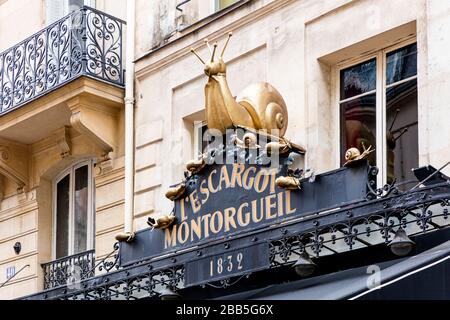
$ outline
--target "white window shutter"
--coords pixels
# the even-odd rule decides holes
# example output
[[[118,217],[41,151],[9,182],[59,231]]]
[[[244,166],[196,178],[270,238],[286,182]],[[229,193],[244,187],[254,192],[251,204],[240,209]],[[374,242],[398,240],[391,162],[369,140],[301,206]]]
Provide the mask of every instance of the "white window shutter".
[[[46,0],[46,20],[47,24],[50,24],[56,21],[64,16],[68,11],[67,0]]]
[[[69,0],[68,2],[68,6],[69,12],[75,11],[79,9],[83,6],[85,1],[83,0]]]
[[[92,8],[96,8],[96,0],[84,0],[84,4],[87,6],[91,7]]]

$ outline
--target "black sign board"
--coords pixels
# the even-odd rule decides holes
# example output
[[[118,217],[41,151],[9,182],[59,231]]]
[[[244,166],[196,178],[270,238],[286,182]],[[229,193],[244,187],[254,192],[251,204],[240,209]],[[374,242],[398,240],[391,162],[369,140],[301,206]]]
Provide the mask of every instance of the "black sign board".
[[[266,269],[270,266],[269,255],[269,247],[267,243],[261,243],[248,247],[225,251],[220,253],[193,261],[187,263],[185,267],[185,287],[197,285],[228,278],[237,275],[244,275],[261,270]]]
[[[303,180],[299,190],[288,190],[277,187],[274,180],[279,176],[286,175],[286,168],[268,175],[263,166],[249,164],[209,165],[192,179],[188,185],[184,196],[175,203],[176,223],[166,230],[150,229],[138,232],[133,243],[121,243],[121,265],[125,266],[141,261],[187,249],[215,243],[239,236],[255,230],[262,229],[294,219],[364,199],[367,193],[368,171],[367,162],[360,165],[349,168],[342,168],[316,176],[315,181]],[[200,276],[193,278],[192,282],[202,281],[205,277]]]

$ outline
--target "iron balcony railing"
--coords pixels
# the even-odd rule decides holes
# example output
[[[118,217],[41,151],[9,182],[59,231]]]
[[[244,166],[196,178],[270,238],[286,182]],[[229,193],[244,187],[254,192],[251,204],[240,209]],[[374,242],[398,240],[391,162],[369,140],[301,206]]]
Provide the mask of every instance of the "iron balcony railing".
[[[0,116],[5,114],[81,76],[89,76],[120,86],[124,86],[123,49],[123,34],[125,22],[109,15],[88,7],[82,7],[59,20],[13,47],[0,54]]]
[[[47,263],[41,265],[44,273],[44,290],[46,290],[62,286],[69,286],[73,283],[76,283],[82,280],[89,279],[95,275],[95,250],[91,250],[85,252],[63,258]]]

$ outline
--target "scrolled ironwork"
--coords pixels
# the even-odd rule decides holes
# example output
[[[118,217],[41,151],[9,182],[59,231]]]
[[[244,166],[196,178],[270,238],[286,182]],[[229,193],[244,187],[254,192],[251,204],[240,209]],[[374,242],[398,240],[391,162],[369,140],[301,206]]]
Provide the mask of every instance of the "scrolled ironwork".
[[[86,279],[93,277],[95,274],[94,270],[95,258],[95,250],[91,250],[85,252],[59,259],[41,265],[44,273],[44,288],[45,290],[69,285],[72,280],[80,281]]]
[[[57,21],[32,36],[0,54],[0,116],[9,112],[81,76],[88,76],[120,86],[124,86],[123,49],[123,31],[125,23],[123,21],[89,7],[82,7]]]
[[[227,240],[232,247],[251,243],[255,237],[268,242],[270,267],[275,273],[278,268],[293,265],[305,251],[313,260],[319,258],[365,247],[389,243],[398,229],[402,228],[411,236],[450,226],[448,219],[450,203],[450,184],[440,184],[415,191],[402,193],[388,197],[359,202],[329,213],[304,219],[240,238]],[[123,299],[127,300],[143,298],[157,299],[164,288],[170,288],[182,294],[184,287],[184,264],[197,256],[197,251],[205,248],[198,249],[177,254],[176,261],[170,256],[154,260],[144,261],[82,281],[80,289],[71,290],[63,287],[59,287],[27,298],[28,299],[55,299],[84,300],[101,299],[106,300]],[[245,278],[253,279],[249,273],[204,285],[219,290],[236,285]]]

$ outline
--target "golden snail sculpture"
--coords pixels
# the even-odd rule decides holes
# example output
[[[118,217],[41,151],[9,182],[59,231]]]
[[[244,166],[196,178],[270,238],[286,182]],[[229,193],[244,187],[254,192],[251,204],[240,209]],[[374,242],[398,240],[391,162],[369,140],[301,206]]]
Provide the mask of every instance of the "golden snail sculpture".
[[[243,137],[243,139],[241,140],[236,136],[234,136],[232,140],[235,144],[236,145],[242,148],[255,149],[261,148],[260,147],[257,143],[257,138],[255,134],[253,133],[246,133]]]
[[[300,189],[301,186],[300,179],[292,176],[279,176],[275,181],[276,185],[281,188],[283,188],[289,190],[296,190]]]
[[[200,155],[202,156],[198,159],[195,159],[191,160],[186,163],[186,169],[193,174],[196,174],[200,172],[206,165],[206,156],[204,155]]]
[[[223,59],[224,52],[232,35],[231,31],[218,59],[214,59],[217,48],[217,42],[211,47],[207,39],[205,41],[211,53],[211,58],[209,62],[205,62],[192,48],[191,50],[204,65],[204,71],[208,79],[205,89],[205,105],[207,125],[209,129],[216,129],[224,133],[227,129],[239,126],[251,128],[258,130],[266,130],[271,134],[281,137],[283,137],[286,131],[288,123],[288,114],[285,102],[281,95],[273,86],[268,83],[264,82],[255,83],[244,89],[237,99],[234,98],[229,88],[226,77],[226,64]]]
[[[166,193],[166,197],[170,200],[174,201],[177,200],[185,193],[186,187],[185,183],[180,183],[179,185],[172,187],[170,187]]]
[[[159,217],[155,219],[151,217],[149,217],[147,222],[151,227],[155,229],[159,229],[163,230],[168,228],[169,227],[175,222],[176,218],[176,216],[172,214],[168,215],[164,215]]]
[[[363,148],[363,152],[361,154],[360,150],[354,147],[347,150],[345,154],[345,158],[346,162],[344,165],[346,167],[350,166],[361,160],[366,159],[369,155],[369,154],[373,152],[372,146],[370,146],[366,149],[364,145],[365,144],[362,144]]]

